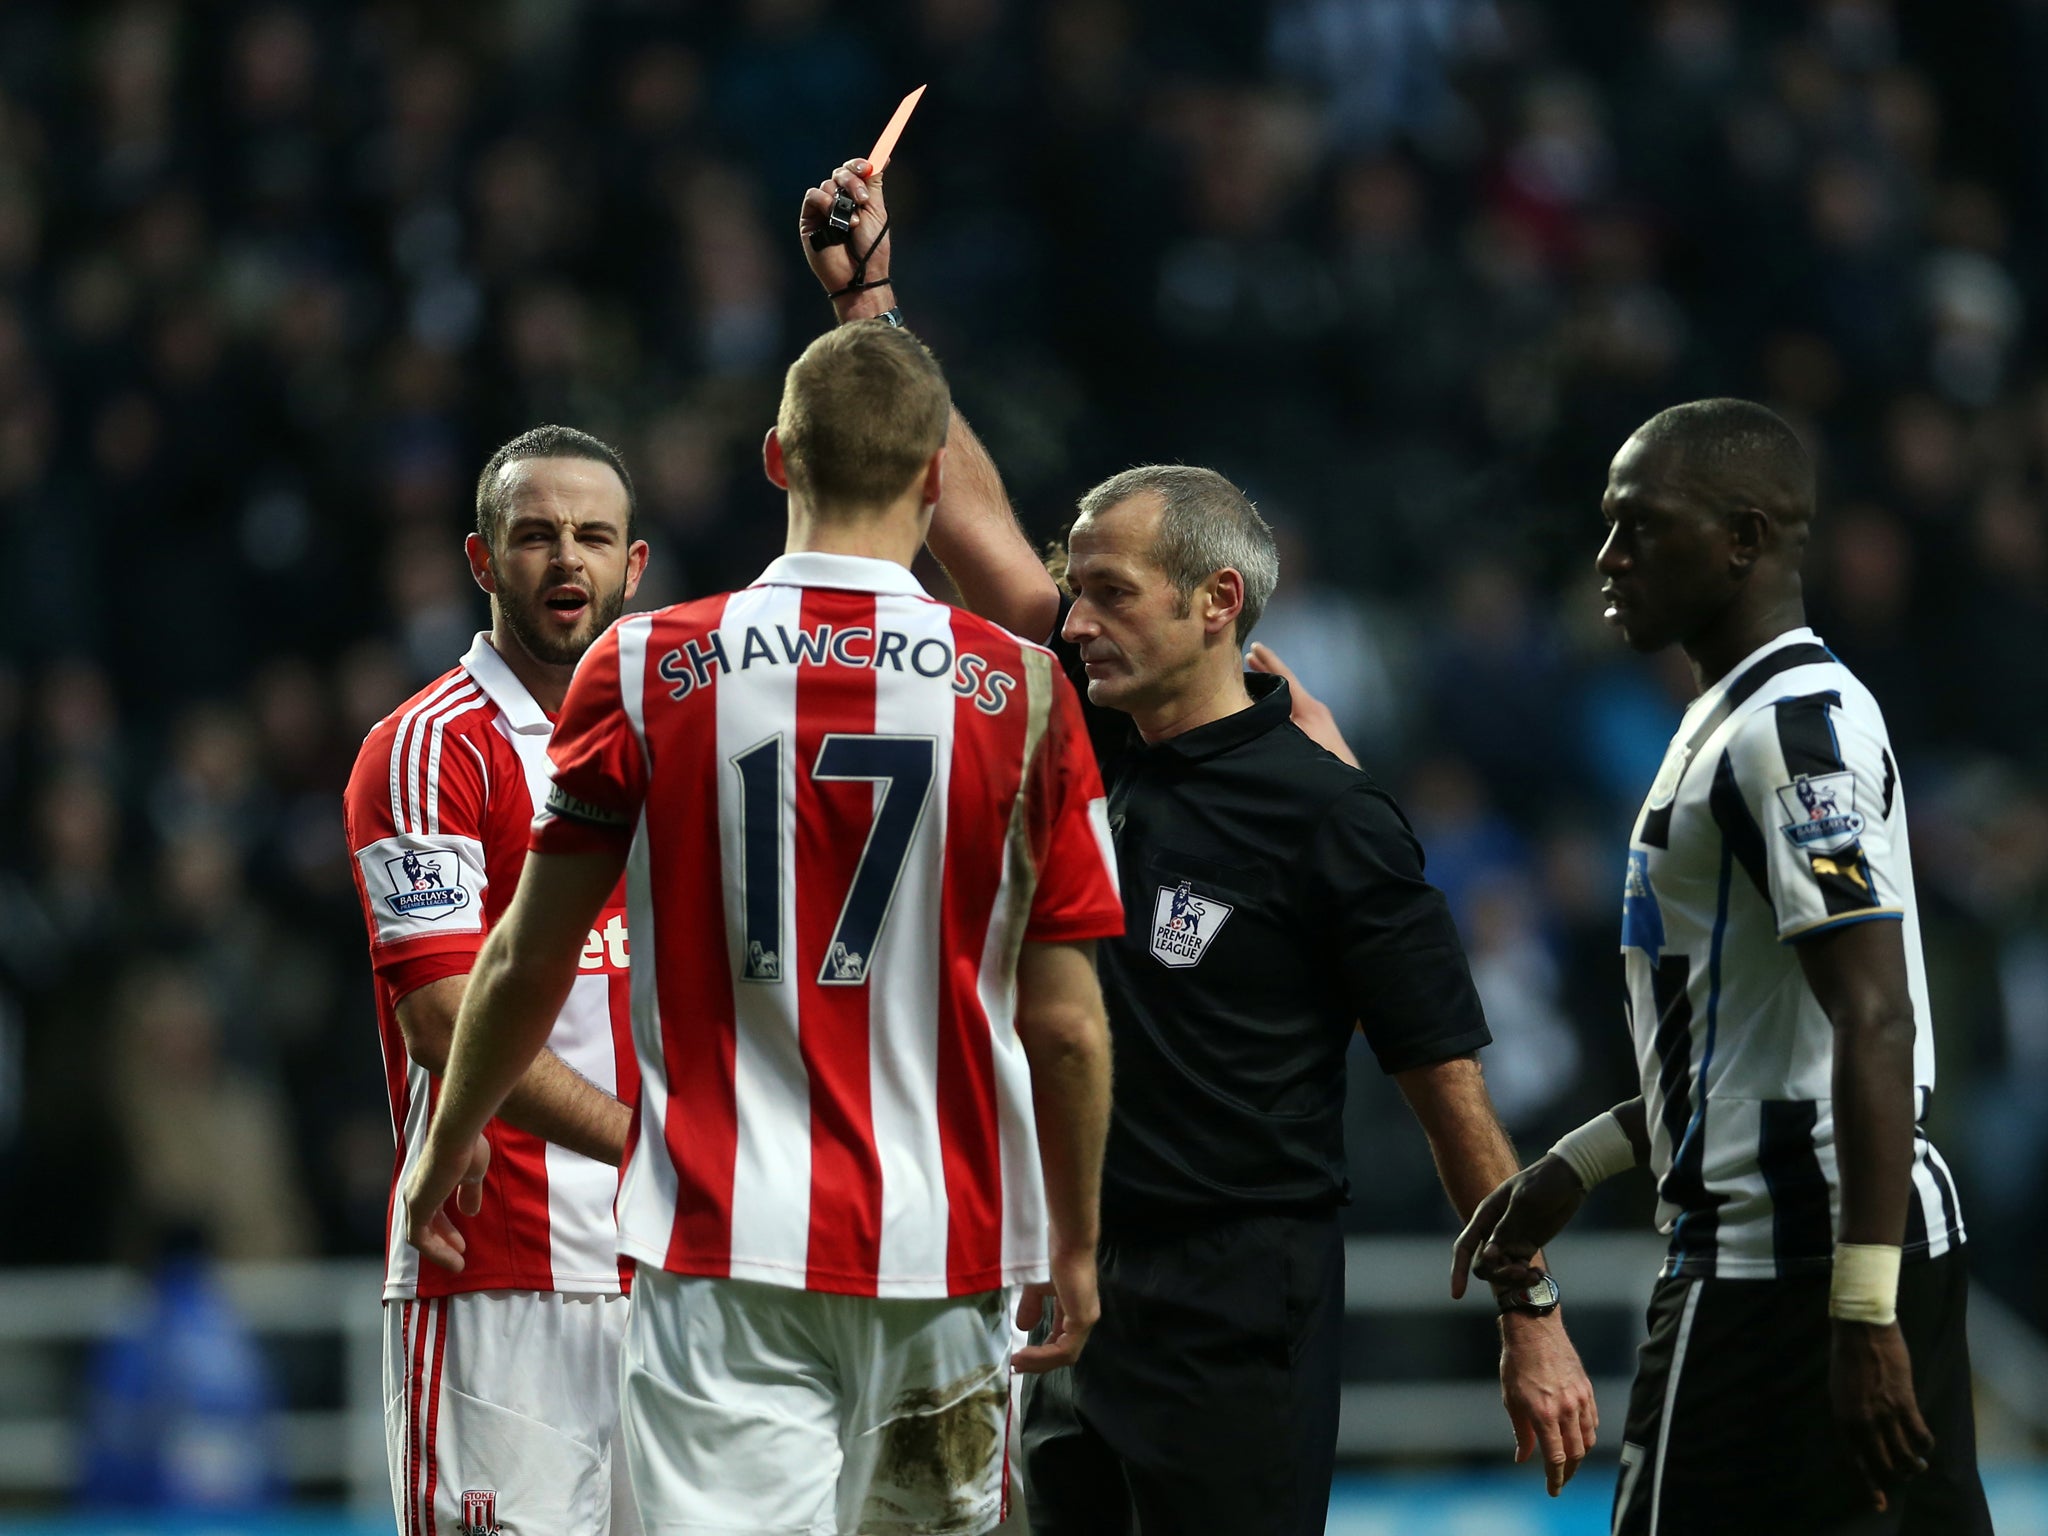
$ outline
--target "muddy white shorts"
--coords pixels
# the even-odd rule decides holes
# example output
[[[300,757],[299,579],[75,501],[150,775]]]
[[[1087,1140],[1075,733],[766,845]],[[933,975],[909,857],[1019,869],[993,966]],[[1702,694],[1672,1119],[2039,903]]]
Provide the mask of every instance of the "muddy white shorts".
[[[1015,1290],[940,1300],[882,1299],[815,1293],[753,1282],[676,1276],[642,1267],[625,1341],[620,1390],[624,1443],[647,1536],[977,1536],[1001,1522],[1007,1483],[1006,1436]]]
[[[640,1529],[617,1441],[618,1362],[630,1304],[624,1296],[495,1291],[384,1304],[385,1434],[399,1536],[636,1536]]]

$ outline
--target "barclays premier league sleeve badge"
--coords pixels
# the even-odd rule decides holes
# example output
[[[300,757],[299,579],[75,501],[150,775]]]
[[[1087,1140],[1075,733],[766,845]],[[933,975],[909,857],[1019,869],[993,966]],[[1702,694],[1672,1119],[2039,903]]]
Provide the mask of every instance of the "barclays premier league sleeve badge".
[[[1865,828],[1865,819],[1854,809],[1855,787],[1853,772],[1843,771],[1816,776],[1799,775],[1790,785],[1779,786],[1775,792],[1786,819],[1780,829],[1795,848],[1808,853],[1838,853],[1855,843]]]
[[[391,888],[383,898],[394,916],[403,919],[433,921],[468,907],[471,897],[463,882],[461,859],[452,851],[408,849],[402,855],[384,861]]]

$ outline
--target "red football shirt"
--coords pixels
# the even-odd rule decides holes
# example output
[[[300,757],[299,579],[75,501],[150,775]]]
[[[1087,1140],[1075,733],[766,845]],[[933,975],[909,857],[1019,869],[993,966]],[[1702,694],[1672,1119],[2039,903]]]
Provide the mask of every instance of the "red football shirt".
[[[619,1203],[621,1252],[680,1274],[742,1278],[820,1291],[902,1297],[955,1296],[1046,1277],[1046,1216],[1027,1061],[1015,1028],[1017,956],[1022,942],[1107,938],[1124,927],[1104,801],[1076,698],[1050,652],[926,596],[902,566],[852,557],[802,553],[777,560],[753,588],[622,620],[584,658],[551,748],[556,784],[532,837],[542,852],[627,845],[634,1031],[643,1091]]]
[[[426,1264],[404,1238],[397,1190],[422,1149],[439,1082],[408,1057],[396,1014],[397,1001],[427,982],[469,971],[487,930],[509,903],[525,859],[532,818],[548,787],[547,747],[553,723],[481,634],[461,662],[373,728],[359,752],[344,800],[346,832],[369,933],[381,1041],[397,1150],[387,1222],[386,1300],[502,1288],[612,1294],[623,1288],[613,1211],[618,1175],[612,1168],[494,1120],[486,1128],[494,1152],[479,1216],[452,1215],[467,1239],[466,1266],[460,1275]],[[627,983],[628,939],[622,890],[613,896],[580,957],[579,973],[547,1043],[592,1083],[630,1102],[636,1088]]]

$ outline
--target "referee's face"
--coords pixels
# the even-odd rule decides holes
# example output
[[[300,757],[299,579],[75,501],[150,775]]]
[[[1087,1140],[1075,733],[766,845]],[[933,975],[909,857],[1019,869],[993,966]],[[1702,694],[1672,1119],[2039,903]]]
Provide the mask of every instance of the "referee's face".
[[[1731,547],[1726,518],[1701,499],[1672,447],[1631,438],[1614,457],[1601,509],[1609,529],[1596,561],[1607,622],[1618,628],[1629,647],[1645,654],[1685,641],[1705,628],[1733,597],[1734,584],[1729,576]]]
[[[1086,669],[1090,702],[1136,715],[1142,729],[1145,715],[1176,698],[1195,678],[1206,654],[1204,620],[1168,579],[1153,554],[1163,509],[1157,493],[1146,492],[1077,521],[1069,537],[1068,583],[1075,598],[1062,634],[1078,648]]]

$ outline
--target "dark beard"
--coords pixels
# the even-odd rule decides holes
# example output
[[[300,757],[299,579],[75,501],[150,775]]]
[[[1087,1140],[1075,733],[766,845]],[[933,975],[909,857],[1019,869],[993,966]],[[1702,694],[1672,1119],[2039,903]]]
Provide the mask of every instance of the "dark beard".
[[[589,647],[622,613],[626,601],[624,581],[610,594],[594,593],[578,628],[566,635],[548,635],[535,620],[531,605],[510,601],[501,593],[498,598],[499,608],[512,635],[534,660],[551,665],[572,666],[579,662]]]

